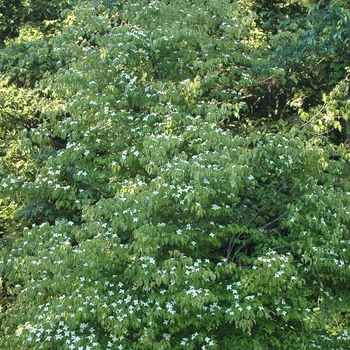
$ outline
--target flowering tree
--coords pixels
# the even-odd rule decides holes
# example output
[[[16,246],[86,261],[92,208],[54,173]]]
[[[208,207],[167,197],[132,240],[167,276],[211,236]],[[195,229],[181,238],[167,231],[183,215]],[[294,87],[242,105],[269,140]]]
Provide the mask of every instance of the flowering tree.
[[[41,117],[39,124],[22,131],[23,148],[30,159],[21,171],[1,178],[2,198],[17,197],[17,218],[24,227],[16,239],[1,251],[3,311],[0,344],[3,348],[40,349],[299,349],[305,348],[344,349],[349,340],[347,319],[349,300],[346,282],[349,278],[349,157],[343,145],[337,147],[307,129],[257,130],[251,121],[240,119],[242,109],[246,108],[245,93],[267,74],[276,74],[278,69],[265,68],[259,77],[255,69],[263,65],[264,57],[256,48],[257,32],[254,13],[229,1],[198,1],[195,6],[185,0],[168,5],[157,1],[135,3],[123,2],[118,5],[119,14],[100,5],[83,4],[65,13],[61,31],[49,39],[55,68],[39,80],[40,95],[37,104]]]

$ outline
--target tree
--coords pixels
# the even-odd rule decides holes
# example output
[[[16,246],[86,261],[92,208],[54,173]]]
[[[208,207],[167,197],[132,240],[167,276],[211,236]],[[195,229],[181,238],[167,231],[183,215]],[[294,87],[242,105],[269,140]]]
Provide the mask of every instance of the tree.
[[[349,156],[343,144],[337,146],[307,127],[285,127],[279,131],[271,128],[256,128],[254,119],[240,119],[247,104],[247,90],[253,91],[262,80],[279,71],[279,67],[269,68],[259,42],[254,13],[236,2],[224,1],[198,1],[194,4],[181,0],[167,4],[160,1],[122,2],[114,9],[83,2],[63,16],[61,32],[47,39],[47,44],[54,48],[50,56],[55,68],[42,74],[35,86],[29,85],[28,90],[36,93],[39,123],[23,130],[21,149],[29,152],[21,170],[13,174],[6,170],[0,184],[2,199],[15,198],[19,233],[12,243],[1,250],[0,263],[2,274],[2,314],[0,345],[4,348],[37,349],[211,349],[299,349],[304,348],[341,349],[347,346],[349,326],[347,319],[349,300],[346,282],[349,278]],[[330,106],[337,99],[329,94]],[[341,308],[335,302],[341,299],[343,303]]]
[[[31,23],[43,28],[49,32],[52,28],[54,23],[60,16],[61,11],[68,8],[74,4],[74,1],[60,1],[54,0],[49,2],[45,2],[36,0],[28,0],[24,1],[18,0],[3,0],[0,5],[0,42],[2,43],[9,38],[14,38],[18,36],[20,28]]]
[[[271,36],[269,41],[271,50],[267,58],[268,66],[277,66],[284,70],[284,85],[278,80],[277,92],[284,97],[279,99],[282,105],[278,110],[283,111],[277,116],[287,119],[295,114],[294,107],[302,108],[303,112],[312,115],[323,106],[323,94],[329,94],[347,75],[345,68],[348,64],[349,54],[349,29],[347,24],[349,20],[349,7],[347,2],[339,1],[332,1],[328,2],[320,1],[319,3],[312,5],[304,16],[292,16],[283,20],[277,28],[279,32]],[[338,140],[343,142],[344,138]]]
[[[265,0],[263,1],[253,1],[253,3],[249,3],[247,6],[254,8],[257,14],[259,19],[259,23],[266,33],[271,33],[276,34],[279,28],[279,24],[285,20],[290,18],[294,19],[304,16],[310,6],[316,2],[308,0],[296,1],[290,0],[284,1],[276,0],[278,1]]]

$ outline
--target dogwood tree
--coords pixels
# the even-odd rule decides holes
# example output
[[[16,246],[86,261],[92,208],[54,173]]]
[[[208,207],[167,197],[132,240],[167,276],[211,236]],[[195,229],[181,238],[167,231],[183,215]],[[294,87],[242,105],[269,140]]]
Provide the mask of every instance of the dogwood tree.
[[[280,130],[254,126],[254,120],[242,120],[242,111],[248,108],[246,93],[269,75],[283,76],[283,70],[266,65],[264,54],[256,45],[261,39],[254,12],[237,2],[221,1],[133,2],[124,1],[111,8],[84,2],[70,11],[64,12],[60,31],[48,39],[51,46],[50,58],[55,68],[46,72],[37,83],[39,94],[36,105],[41,117],[39,124],[21,130],[21,150],[31,159],[17,172],[2,177],[0,194],[8,201],[16,195],[17,219],[23,227],[17,237],[1,250],[2,290],[2,320],[0,344],[3,348],[34,349],[302,349],[344,349],[349,341],[347,317],[349,310],[348,282],[350,269],[349,242],[349,156],[344,145],[336,146],[315,132],[311,121],[301,127],[280,125]]]

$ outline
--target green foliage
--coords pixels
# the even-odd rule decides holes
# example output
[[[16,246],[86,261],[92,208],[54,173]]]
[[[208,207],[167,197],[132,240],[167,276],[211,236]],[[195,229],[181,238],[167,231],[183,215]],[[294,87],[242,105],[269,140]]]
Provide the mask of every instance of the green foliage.
[[[259,120],[248,117],[253,101],[264,88],[261,83],[277,77],[282,85],[290,82],[288,63],[272,65],[267,47],[291,38],[297,43],[295,31],[279,33],[267,44],[258,27],[258,18],[248,4],[228,1],[178,0],[167,3],[160,1],[120,2],[115,8],[84,2],[63,12],[55,33],[45,37],[40,30],[24,28],[18,38],[8,41],[3,50],[1,74],[5,78],[0,90],[3,118],[0,125],[1,148],[0,215],[2,230],[17,233],[0,251],[1,309],[0,347],[18,349],[297,349],[346,349],[349,341],[349,303],[347,283],[350,272],[349,239],[350,209],[349,154],[343,144],[336,146],[325,136],[319,136],[348,118],[348,83],[344,80],[324,96],[325,107],[316,117],[294,102],[304,127],[296,126],[293,121],[258,128]],[[293,56],[285,47],[278,52],[292,62]]]
[[[42,32],[31,26],[27,26],[22,28],[18,37],[8,42],[8,45],[2,49],[2,54],[0,59],[1,65],[0,72],[5,82],[9,85],[15,84],[19,87],[34,87],[35,83],[40,79],[45,72],[54,70],[56,64],[51,58],[52,47],[47,42],[46,38]]]
[[[308,16],[288,19],[282,22],[280,26],[280,32],[273,37],[272,42],[274,48],[277,54],[272,57],[278,65],[287,67],[293,72],[298,71],[298,74],[305,73],[309,75],[312,71],[316,75],[319,80],[323,79],[328,80],[328,86],[338,82],[340,78],[343,78],[343,73],[344,64],[349,57],[349,49],[348,45],[349,29],[347,24],[349,20],[349,13],[348,5],[343,6],[337,1],[332,1],[326,7],[319,4],[311,7],[309,11]],[[304,68],[299,66],[304,63],[307,63]],[[337,64],[341,69],[336,69]],[[328,76],[323,75],[328,72]]]
[[[3,344],[17,344],[23,348],[32,348],[37,341],[45,348],[69,345],[102,348],[165,348],[210,346],[220,348],[245,346],[264,349],[269,346],[295,348],[321,343],[317,333],[322,320],[317,311],[320,295],[326,300],[346,298],[347,290],[345,282],[349,277],[347,246],[348,242],[349,208],[348,184],[340,182],[349,172],[346,164],[328,164],[329,152],[316,143],[293,136],[252,135],[250,139],[230,136],[207,118],[188,118],[173,120],[173,134],[169,136],[167,123],[161,123],[157,133],[146,135],[139,156],[139,170],[134,170],[135,178],[123,181],[113,197],[99,200],[95,205],[85,207],[81,226],[62,220],[52,226],[45,224],[25,230],[23,239],[14,245],[4,267],[10,287],[8,293],[17,295],[15,307],[17,318],[5,322]],[[135,153],[126,154],[125,164],[135,164]],[[255,339],[256,345],[249,344],[251,336]],[[179,128],[182,136],[175,136]]]
[[[2,0],[0,6],[0,42],[3,42],[7,38],[12,38],[17,36],[21,27],[29,23],[34,23],[49,31],[52,26],[51,22],[58,19],[62,10],[71,6],[76,2],[68,0],[67,1],[53,0],[48,1],[34,0]]]
[[[342,79],[346,77],[345,69],[348,64],[350,55],[349,50],[349,3],[340,1],[320,2],[310,7],[307,15],[286,18],[278,27],[279,31],[270,37],[271,53],[267,60],[269,66],[277,66],[284,69],[286,82],[284,89],[286,107],[284,111],[286,117],[294,113],[293,108],[296,104],[307,113],[312,109],[321,107],[323,94],[329,94]]]
[[[0,107],[1,111],[0,128],[0,155],[1,159],[0,168],[0,174],[1,178],[8,178],[12,194],[9,196],[2,196],[0,199],[0,233],[8,232],[14,229],[15,223],[13,218],[13,214],[22,204],[18,194],[13,192],[13,187],[16,182],[15,179],[25,173],[25,169],[29,167],[31,163],[30,150],[27,146],[25,141],[20,136],[23,130],[29,130],[36,125],[37,120],[36,116],[37,112],[36,108],[36,104],[39,94],[37,90],[28,90],[7,84],[3,82],[0,87]]]
[[[299,109],[298,113],[301,119],[303,128],[307,128],[313,132],[321,135],[322,134],[337,135],[339,139],[344,140],[347,144],[350,142],[349,119],[349,82],[344,79],[328,94],[323,94],[323,105],[320,107],[314,108],[307,112],[303,109],[299,99],[296,100],[291,103],[296,109]],[[337,143],[337,139],[333,137]]]
[[[46,94],[38,105],[43,123],[21,136],[31,149],[34,164],[29,164],[30,181],[25,177],[18,179],[18,191],[27,205],[18,213],[25,223],[51,221],[63,215],[69,219],[79,220],[77,216],[83,206],[94,202],[102,197],[110,197],[114,192],[112,178],[132,178],[139,165],[138,156],[144,135],[156,132],[143,121],[149,118],[154,123],[159,122],[159,115],[167,113],[172,103],[178,104],[182,117],[189,105],[197,105],[192,113],[203,113],[207,110],[216,115],[214,121],[228,119],[233,123],[238,122],[239,112],[244,104],[241,98],[241,89],[248,84],[254,84],[247,65],[254,59],[245,54],[250,50],[242,41],[232,40],[232,47],[227,45],[225,36],[216,37],[217,53],[214,59],[209,58],[213,48],[199,43],[209,41],[209,34],[205,33],[200,37],[195,28],[194,33],[183,29],[188,23],[176,22],[179,27],[172,36],[167,37],[162,32],[159,39],[154,38],[154,28],[147,32],[129,25],[119,26],[119,21],[109,17],[103,6],[98,8],[83,6],[68,14],[65,19],[66,25],[61,34],[51,39],[48,45],[57,48],[50,53],[52,60],[61,66],[57,72],[45,70],[47,77],[40,82],[40,90]],[[233,32],[238,25],[234,22],[225,24],[226,30],[240,38],[241,31]],[[132,152],[136,155],[133,163],[124,164],[125,152]],[[174,50],[172,45],[164,45],[169,41],[184,43]],[[183,80],[179,80],[180,75],[178,64],[183,67]],[[157,62],[166,62],[171,68],[158,66]],[[228,54],[231,50],[241,50],[234,56]],[[188,49],[187,42],[193,42],[193,51]],[[151,5],[144,8],[146,18]],[[178,57],[173,68],[174,55]],[[231,81],[236,81],[236,86],[231,86]],[[237,64],[234,69],[229,68],[233,64]],[[169,132],[173,129],[170,121]],[[164,95],[169,90],[170,96]],[[114,155],[114,161],[109,160]],[[198,55],[204,56],[199,60]]]
[[[259,23],[266,33],[271,32],[275,34],[278,30],[278,25],[287,18],[295,18],[300,16],[305,13],[310,5],[314,3],[314,1],[306,0],[301,0],[297,1],[291,0],[279,0],[275,1],[265,0],[261,1],[253,0],[253,2],[249,2],[248,6],[255,9],[256,12],[259,17]]]

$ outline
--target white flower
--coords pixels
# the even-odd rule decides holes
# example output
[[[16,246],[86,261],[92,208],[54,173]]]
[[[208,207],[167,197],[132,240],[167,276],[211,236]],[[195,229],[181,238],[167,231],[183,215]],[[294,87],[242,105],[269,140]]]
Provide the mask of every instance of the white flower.
[[[184,345],[182,346],[187,345],[188,338],[187,340],[187,338],[183,338],[180,344],[180,345]]]
[[[171,336],[171,334],[165,333],[163,333],[163,337],[167,340],[170,340]]]
[[[213,204],[212,207],[213,210],[219,210],[222,208],[216,204]]]
[[[254,176],[253,175],[249,175],[248,178],[248,180],[254,180]]]

